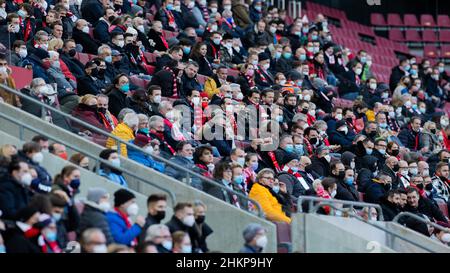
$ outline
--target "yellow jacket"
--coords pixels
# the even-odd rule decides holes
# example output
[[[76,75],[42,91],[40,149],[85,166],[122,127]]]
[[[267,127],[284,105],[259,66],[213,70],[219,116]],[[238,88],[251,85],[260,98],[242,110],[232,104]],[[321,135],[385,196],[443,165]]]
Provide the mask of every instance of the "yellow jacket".
[[[129,142],[130,140],[134,140],[134,134],[132,129],[127,125],[123,123],[119,123],[116,127],[111,133],[113,135],[121,139],[126,142]],[[118,145],[114,139],[110,138],[108,138],[106,144],[106,148],[111,149],[117,149],[117,145]],[[120,150],[120,155],[127,157],[127,149],[125,144],[121,144]]]
[[[375,121],[375,114],[373,110],[368,110],[366,113],[367,120],[370,121]]]
[[[274,222],[284,222],[291,223],[291,219],[285,215],[286,214],[282,211],[282,207],[276,198],[272,195],[268,189],[258,183],[254,183],[252,187],[249,194],[249,198],[253,199],[259,203],[266,216],[267,219]]]
[[[204,90],[207,94],[209,99],[211,99],[212,98],[214,94],[219,94],[220,91],[216,84],[215,80],[211,77],[210,77],[205,81]]]

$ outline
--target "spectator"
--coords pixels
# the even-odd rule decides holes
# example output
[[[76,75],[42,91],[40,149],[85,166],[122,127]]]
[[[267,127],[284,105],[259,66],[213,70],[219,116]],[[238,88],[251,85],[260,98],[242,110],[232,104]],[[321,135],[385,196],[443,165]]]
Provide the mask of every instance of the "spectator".
[[[400,213],[399,206],[400,208],[400,195],[398,191],[394,190],[389,190],[386,197],[382,200],[380,205],[382,209],[384,222],[385,221],[391,221],[394,219],[396,215]]]
[[[253,223],[249,224],[249,226],[248,224],[243,232],[243,236],[245,241],[244,247],[238,252],[241,253],[260,253],[263,251],[267,244],[268,240],[267,241],[266,230],[261,225]]]
[[[401,130],[398,136],[399,139],[404,146],[412,151],[418,151],[423,149],[423,143],[421,143],[422,133],[420,132],[421,126],[421,119],[418,117],[412,117],[410,123],[407,128]]]
[[[167,205],[167,196],[162,194],[153,194],[148,197],[147,202],[147,208],[148,212],[143,229],[143,231],[148,231],[148,228],[153,225],[159,225],[164,218],[165,218]],[[139,238],[140,242],[144,242],[146,238],[146,233],[142,232]]]
[[[420,196],[418,190],[410,187],[407,191],[407,198],[408,203],[405,208],[406,211],[416,214],[423,214],[425,215],[434,221],[438,221],[447,222],[447,220],[441,211],[431,201],[426,198]]]
[[[160,224],[154,224],[149,227],[146,232],[145,241],[153,243],[156,246],[158,253],[172,253],[173,243],[171,234],[168,227],[166,225]]]
[[[191,203],[178,203],[174,208],[174,214],[169,222],[166,223],[167,226],[172,234],[173,234],[178,231],[182,231],[187,232],[193,227],[195,223],[194,212],[193,207]]]
[[[83,234],[87,230],[94,228],[97,228],[101,230],[106,239],[106,244],[110,244],[113,243],[113,238],[111,234],[110,228],[105,214],[111,210],[110,197],[106,190],[102,188],[89,188],[87,195],[87,199],[84,203],[84,207],[80,219],[80,223],[79,227],[78,234]]]
[[[76,43],[82,45],[84,53],[93,54],[93,55],[97,54],[97,50],[100,45],[96,40],[92,39],[90,35],[89,34],[89,28],[88,23],[85,19],[80,19],[75,22],[75,27],[73,30],[73,36],[72,36]]]
[[[116,243],[123,244],[129,246],[135,246],[137,243],[137,239],[141,232],[145,224],[145,220],[142,216],[138,215],[139,206],[136,203],[136,199],[134,194],[129,191],[125,189],[120,189],[114,193],[114,211],[110,211],[106,214],[109,225],[111,232],[113,238]],[[134,224],[131,223],[129,217],[135,217],[136,215],[136,220]]]
[[[365,202],[374,203],[380,203],[382,199],[391,188],[392,181],[391,177],[385,174],[379,174],[376,178],[372,179],[372,180],[367,186],[365,191],[364,200]]]
[[[290,223],[291,219],[285,215],[285,214],[281,209],[281,205],[278,201],[276,197],[276,193],[273,192],[272,188],[274,180],[274,172],[269,169],[263,169],[258,173],[257,180],[250,190],[249,194],[249,198],[253,199],[258,202],[261,206],[265,214],[267,219],[271,221],[280,221]]]
[[[101,229],[97,228],[89,228],[82,233],[80,241],[81,247],[81,252],[84,253],[107,253],[107,243],[106,238]]]
[[[111,138],[108,138],[106,145],[107,148],[117,148],[120,144],[120,154],[125,157],[128,157],[128,152],[127,147],[125,143],[135,139],[134,131],[136,131],[139,121],[137,114],[130,113],[125,115],[124,120],[110,133],[123,141],[123,143],[119,143]]]
[[[30,207],[25,206],[19,210],[11,227],[7,228],[5,232],[3,233],[5,242],[6,253],[41,253],[41,249],[33,242],[32,238],[27,238],[26,232],[31,230],[31,227],[39,222],[40,212],[36,208]],[[5,211],[2,207],[2,211],[5,212]]]
[[[109,166],[108,164],[102,163],[100,165],[99,175],[100,175],[115,183],[120,185],[126,188],[128,187],[127,181],[125,179],[122,174],[122,172],[115,168],[120,168],[120,162],[121,162],[118,154],[116,150],[106,149],[101,152],[99,156],[103,159],[110,162]]]
[[[189,234],[183,231],[177,231],[172,234],[173,246],[172,252],[175,253],[192,253],[192,247],[191,242],[189,236]]]
[[[129,106],[126,99],[127,94],[130,90],[130,86],[128,78],[125,74],[120,74],[115,77],[113,81],[113,85],[107,90],[105,94],[108,95],[110,101],[108,110],[115,116],[119,115],[120,110]]]
[[[133,144],[139,147],[148,153],[144,153],[138,150],[131,148],[128,149],[128,155],[130,159],[135,161],[143,165],[158,171],[160,172],[164,172],[165,168],[164,164],[157,161],[152,158],[150,154],[154,153],[153,152],[153,148],[152,143],[150,138],[139,133],[133,141]]]
[[[185,141],[178,142],[176,149],[176,155],[169,160],[174,164],[168,165],[165,171],[167,175],[176,179],[181,180],[185,177],[185,174],[181,171],[172,166],[178,165],[179,166],[183,166],[187,169],[192,170],[197,170],[193,160],[193,154],[194,150],[189,142]],[[191,185],[196,188],[202,189],[202,185],[201,181],[197,178],[191,176],[192,182],[191,180]]]
[[[194,213],[195,223],[192,229],[189,230],[189,234],[191,239],[192,247],[192,253],[203,253],[210,252],[207,245],[206,238],[211,235],[213,231],[209,225],[205,222],[207,209],[206,205],[202,201],[198,200],[194,202]]]

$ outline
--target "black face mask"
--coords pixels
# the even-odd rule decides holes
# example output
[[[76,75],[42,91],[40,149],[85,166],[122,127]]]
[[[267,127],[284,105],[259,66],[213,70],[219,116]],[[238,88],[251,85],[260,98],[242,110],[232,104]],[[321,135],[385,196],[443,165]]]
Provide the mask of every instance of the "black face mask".
[[[111,24],[115,19],[117,17],[113,16],[110,16],[108,19],[108,20]]]
[[[122,5],[114,4],[114,10],[117,11],[122,9]]]
[[[195,221],[196,221],[197,224],[201,224],[204,223],[205,219],[205,216],[203,215],[201,215],[197,217]]]
[[[154,218],[158,221],[160,221],[165,218],[165,211],[157,211],[155,215],[152,217]]]
[[[348,123],[352,123],[353,122],[353,118],[348,118],[346,120]]]
[[[371,166],[369,166],[370,171],[373,173],[377,171],[377,165],[375,164]]]
[[[376,136],[377,132],[376,131],[372,131],[368,133],[368,137],[370,138],[374,138]]]
[[[301,113],[306,114],[308,114],[308,111],[310,110],[306,109],[302,109]]]
[[[98,76],[102,78],[104,77],[106,69],[98,69]]]
[[[96,109],[98,110],[97,111],[101,113],[105,114],[107,110],[107,108],[100,107]]]
[[[344,179],[345,175],[345,171],[339,171],[338,175],[336,175],[337,178],[341,180]]]
[[[68,51],[68,55],[71,57],[74,57],[76,54],[76,50],[75,49],[71,49]]]
[[[392,150],[391,153],[392,156],[398,156],[399,154],[399,150]]]
[[[399,164],[395,165],[392,169],[394,172],[398,172],[399,170],[399,165],[397,165]]]
[[[87,105],[87,107],[91,110],[95,112],[96,111],[98,111],[97,105]]]
[[[98,68],[94,68],[96,69],[91,69],[91,71],[90,76],[95,77],[99,76],[98,75]]]
[[[421,182],[421,184],[417,184],[417,188],[419,188],[421,190],[425,189],[424,188],[424,186]]]
[[[310,141],[311,146],[312,145],[316,145],[318,141],[318,139],[316,138],[311,138]]]
[[[433,134],[436,134],[436,129],[432,129],[429,131]]]
[[[432,191],[433,187],[432,183],[430,183],[426,185],[425,188],[427,191]]]

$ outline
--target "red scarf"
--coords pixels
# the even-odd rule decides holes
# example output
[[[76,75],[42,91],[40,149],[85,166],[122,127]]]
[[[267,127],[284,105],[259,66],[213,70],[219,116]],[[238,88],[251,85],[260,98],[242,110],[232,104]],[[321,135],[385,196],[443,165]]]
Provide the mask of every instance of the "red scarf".
[[[255,86],[254,78],[253,77],[246,74],[244,74],[242,75],[246,78],[250,88]]]
[[[310,144],[309,140],[304,137],[304,143],[306,144],[306,148],[308,153],[310,156],[311,158],[313,155],[313,146],[314,145]]]
[[[167,71],[171,72],[173,79],[173,93],[171,98],[178,98],[177,80],[177,76],[176,75],[171,68],[167,67],[163,68]]]
[[[158,137],[160,141],[163,142],[164,145],[168,148],[169,148],[169,149],[173,156],[174,154],[175,156],[175,150],[170,146],[172,145],[169,145],[165,139],[164,134],[164,133],[159,132],[152,130],[151,132]]]
[[[118,207],[115,207],[114,209],[118,214],[124,221],[126,225],[127,229],[130,229],[132,226],[127,215],[124,213],[120,211]],[[134,240],[133,238],[132,245],[136,245],[137,243],[137,239],[135,238]]]
[[[445,130],[446,129],[442,129],[441,132],[443,136],[443,142],[446,149],[450,149],[450,141],[446,135]]]
[[[202,175],[209,178],[213,178],[213,176],[209,169],[208,168],[208,167],[200,163],[195,164],[197,167],[205,171]]]
[[[267,83],[268,83],[268,82],[265,76],[264,77],[264,72],[258,67],[259,68],[255,70],[256,74],[257,72],[259,76],[260,74],[260,78],[262,82]]]
[[[215,48],[215,44],[211,44],[212,49],[213,53],[213,58],[216,59],[220,59],[220,50],[219,50]]]
[[[210,18],[210,17],[207,6],[203,6],[199,5],[199,9],[201,10],[203,17],[206,23],[207,22],[208,22]]]
[[[269,152],[268,153],[268,154],[272,161],[275,168],[276,172],[277,173],[281,172],[281,168],[277,160],[276,161],[275,153],[271,151]]]
[[[159,33],[159,37],[160,35],[161,40],[164,45],[166,49],[169,49],[169,45],[167,41],[164,36],[165,36],[164,33]]]
[[[171,26],[176,32],[178,29],[178,28],[176,24],[174,16],[172,12],[164,8],[164,12],[165,12],[168,18],[168,20],[169,26]]]
[[[30,37],[31,31],[31,21],[30,19],[22,21],[22,17],[19,16],[20,25],[21,25],[24,30],[24,41],[27,42]],[[26,22],[26,25],[24,25],[24,22]]]
[[[41,248],[43,253],[49,253],[50,249],[51,251],[51,253],[62,253],[62,251],[60,247],[58,245],[56,241],[52,242],[50,242],[46,241],[44,237],[42,235],[40,239],[39,237],[39,241],[41,241]]]

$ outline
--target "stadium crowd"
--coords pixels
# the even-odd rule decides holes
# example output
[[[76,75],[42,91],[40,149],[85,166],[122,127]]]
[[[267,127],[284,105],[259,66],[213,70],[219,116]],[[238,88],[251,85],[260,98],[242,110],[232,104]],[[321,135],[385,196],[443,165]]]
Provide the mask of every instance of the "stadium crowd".
[[[80,183],[79,170],[72,166],[64,167],[54,180],[40,164],[46,150],[68,161],[64,145],[56,143],[49,146],[47,138],[38,136],[19,150],[10,144],[2,147],[0,190],[1,229],[0,251],[13,252],[62,252],[67,246],[69,232],[75,232],[83,252],[207,252],[206,237],[213,231],[205,222],[206,206],[200,202],[176,204],[173,218],[164,225],[166,197],[158,194],[148,197],[148,218],[138,216],[138,208],[125,178],[118,169],[121,155],[180,180],[186,176],[173,165],[182,166],[252,199],[260,204],[268,220],[290,223],[300,195],[381,204],[384,221],[390,221],[402,211],[408,211],[448,228],[450,141],[450,118],[441,110],[449,100],[450,82],[444,63],[424,59],[418,64],[415,56],[403,56],[392,70],[389,83],[379,82],[372,74],[372,56],[364,50],[354,52],[334,42],[325,16],[291,18],[286,12],[259,0],[198,0],[128,1],[118,0],[50,1],[39,0],[23,1],[0,0],[0,40],[4,53],[0,57],[0,82],[15,89],[10,65],[32,69],[34,79],[21,92],[141,148],[134,149],[38,106],[0,87],[1,100],[106,147],[99,156],[111,164],[100,164],[99,174],[124,187],[111,197],[101,188],[90,188],[81,214],[77,211],[75,199]],[[190,185],[238,207],[251,211],[255,209],[249,201],[194,176]],[[242,233],[246,242],[242,252],[261,252],[268,240],[262,227],[252,224]],[[408,217],[404,224],[447,245],[450,235]],[[88,158],[78,153],[69,159],[81,168],[89,169]],[[95,55],[85,65],[79,61],[80,53]],[[222,132],[223,138],[206,139],[207,133]],[[160,157],[170,160],[172,164],[163,164]],[[266,145],[276,145],[275,149],[266,151]],[[343,99],[349,100],[345,106],[337,104]],[[240,120],[241,115],[248,115],[250,119]],[[325,207],[321,213],[329,214],[330,210]],[[169,31],[178,35],[167,38]]]

